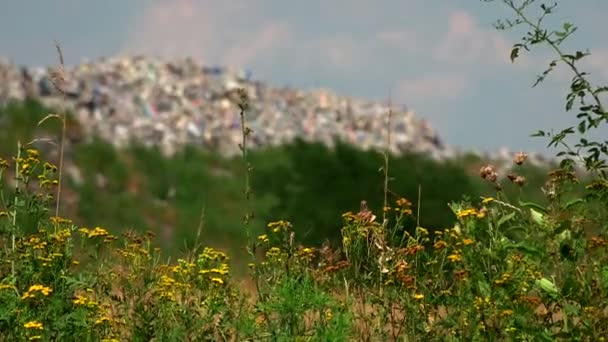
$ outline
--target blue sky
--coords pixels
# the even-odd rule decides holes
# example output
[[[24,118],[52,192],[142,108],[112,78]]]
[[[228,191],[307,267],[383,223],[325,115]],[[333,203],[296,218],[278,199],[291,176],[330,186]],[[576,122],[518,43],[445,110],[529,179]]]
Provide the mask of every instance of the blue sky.
[[[573,123],[574,113],[564,113],[563,104],[571,75],[562,67],[542,85],[532,90],[532,82],[552,57],[550,50],[542,46],[512,65],[509,60],[510,47],[521,37],[522,31],[499,32],[492,27],[494,20],[513,15],[499,0],[490,3],[474,0],[333,0],[329,1],[241,0],[228,1],[194,0],[53,0],[37,1],[3,0],[0,6],[0,54],[19,64],[46,65],[57,63],[52,41],[56,39],[62,44],[67,64],[76,64],[84,58],[140,53],[171,57],[193,56],[205,63],[247,68],[253,72],[254,77],[278,86],[287,85],[302,88],[328,88],[344,95],[386,101],[390,89],[394,102],[407,105],[419,116],[427,119],[449,145],[492,151],[501,147],[548,153],[545,139],[528,137],[536,129],[559,129]],[[592,54],[583,65],[597,83],[608,84],[608,43],[603,20],[608,10],[608,1],[602,0],[561,1],[557,12],[549,23],[559,25],[567,19],[580,27],[566,49],[590,49]],[[595,137],[608,137],[608,130],[604,128]]]

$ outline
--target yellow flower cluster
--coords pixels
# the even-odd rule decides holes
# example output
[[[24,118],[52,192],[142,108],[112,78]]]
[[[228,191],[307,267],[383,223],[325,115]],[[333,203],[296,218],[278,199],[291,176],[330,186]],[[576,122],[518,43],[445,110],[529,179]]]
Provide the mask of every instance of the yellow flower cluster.
[[[479,219],[485,218],[486,214],[484,210],[478,210],[474,208],[469,208],[471,209],[466,209],[458,211],[456,215],[459,219],[461,219],[469,217],[475,217]]]
[[[289,221],[282,220],[277,221],[268,223],[267,228],[269,229],[274,233],[278,233],[282,231],[284,232],[289,230],[293,227]]]
[[[30,298],[35,298],[36,293],[39,292],[43,294],[44,296],[48,296],[52,291],[52,289],[48,287],[42,285],[36,284],[38,285],[34,285],[30,286],[27,292],[23,294],[24,295],[20,298],[23,300]]]
[[[227,255],[224,252],[218,251],[212,248],[208,247],[207,246],[199,256],[199,261],[226,261],[229,259]]]
[[[0,158],[0,170],[1,170],[5,169],[9,167],[9,165],[8,161],[4,160],[5,159]]]
[[[42,330],[44,329],[43,324],[37,321],[29,321],[23,325],[25,329],[31,329]]]

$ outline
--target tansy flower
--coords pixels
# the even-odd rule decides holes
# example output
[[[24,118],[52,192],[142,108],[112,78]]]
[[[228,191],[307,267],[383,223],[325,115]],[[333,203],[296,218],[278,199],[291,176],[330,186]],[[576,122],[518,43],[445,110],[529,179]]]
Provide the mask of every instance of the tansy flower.
[[[214,277],[215,278],[211,278],[211,281],[218,284],[222,285],[224,284],[224,280],[223,279]]]
[[[441,240],[438,241],[433,244],[433,248],[438,249],[442,249],[446,247],[447,247],[447,243],[445,241]]]
[[[424,294],[415,294],[411,297],[416,300],[420,300],[424,299]]]
[[[454,263],[462,260],[462,256],[458,253],[453,253],[455,254],[452,254],[447,257],[448,259],[449,260]]]
[[[22,326],[27,329],[32,329],[43,330],[43,324],[37,321],[29,321]]]
[[[483,198],[482,200],[482,204],[488,204],[494,201],[495,199],[491,197],[486,197],[488,198]]]

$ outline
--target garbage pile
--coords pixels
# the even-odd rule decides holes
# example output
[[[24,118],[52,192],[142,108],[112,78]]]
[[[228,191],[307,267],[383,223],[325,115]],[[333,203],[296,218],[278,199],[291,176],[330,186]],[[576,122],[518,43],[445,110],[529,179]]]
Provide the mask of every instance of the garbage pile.
[[[122,147],[134,140],[149,146],[159,146],[163,152],[170,155],[186,144],[195,144],[228,155],[239,153],[238,145],[241,139],[241,131],[239,109],[234,99],[235,89],[243,88],[249,97],[249,108],[245,115],[248,125],[253,131],[249,142],[251,147],[285,144],[298,137],[310,142],[320,142],[332,146],[336,138],[366,149],[384,149],[386,145],[386,127],[389,106],[339,96],[327,90],[304,91],[288,88],[274,88],[250,78],[249,73],[218,67],[204,66],[189,58],[179,60],[165,61],[139,56],[133,57],[101,59],[65,69],[64,97],[53,85],[53,68],[31,68],[19,67],[6,61],[0,61],[0,104],[12,99],[36,98],[51,106],[59,104],[76,114],[77,119],[89,133],[95,133],[118,147]],[[427,153],[436,158],[443,158],[448,151],[426,121],[417,118],[405,108],[392,108],[391,121],[391,151],[397,154],[409,150]]]
[[[310,91],[273,87],[251,78],[248,72],[201,65],[191,58],[163,60],[141,56],[104,58],[65,68],[61,85],[63,95],[54,86],[55,67],[21,67],[0,58],[0,105],[14,99],[36,98],[51,108],[59,108],[73,112],[84,130],[83,138],[90,138],[96,135],[120,148],[134,141],[149,146],[158,146],[165,155],[171,155],[188,143],[229,156],[240,153],[239,146],[242,137],[239,106],[235,100],[236,89],[244,89],[249,99],[246,120],[252,132],[248,143],[251,148],[281,145],[299,138],[332,146],[336,138],[364,149],[385,150],[387,141],[388,105],[339,96],[327,90],[319,89]],[[443,144],[438,135],[425,120],[418,118],[405,107],[392,107],[390,118],[390,151],[398,155],[406,151],[420,152],[438,160],[451,158],[462,153]],[[539,158],[531,156],[533,162]]]

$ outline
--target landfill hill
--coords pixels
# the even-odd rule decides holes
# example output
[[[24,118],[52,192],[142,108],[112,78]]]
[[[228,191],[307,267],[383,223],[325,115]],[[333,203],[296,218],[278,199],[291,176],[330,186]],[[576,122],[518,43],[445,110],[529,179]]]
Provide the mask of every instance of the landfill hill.
[[[242,88],[248,93],[249,108],[246,114],[248,125],[253,131],[249,147],[275,146],[291,142],[297,138],[310,142],[319,142],[332,147],[337,139],[363,149],[385,150],[388,105],[340,96],[330,91],[321,89],[308,91],[274,87],[258,80],[252,80],[248,74],[219,67],[203,66],[191,58],[164,60],[138,56],[127,57],[103,58],[66,68],[61,86],[66,96],[59,92],[53,82],[55,67],[22,67],[5,60],[0,60],[0,104],[12,100],[37,99],[48,107],[66,109],[73,113],[83,129],[81,138],[88,139],[97,135],[120,149],[135,141],[146,146],[158,146],[165,155],[172,155],[185,145],[192,144],[228,156],[239,153],[238,146],[241,136],[239,110],[234,100],[235,89]],[[390,151],[397,156],[407,151],[420,153],[437,160],[455,157],[460,153],[445,144],[425,119],[418,118],[405,107],[391,108],[391,138]],[[511,159],[508,150],[496,155],[501,159]],[[533,163],[541,156],[534,156]]]

